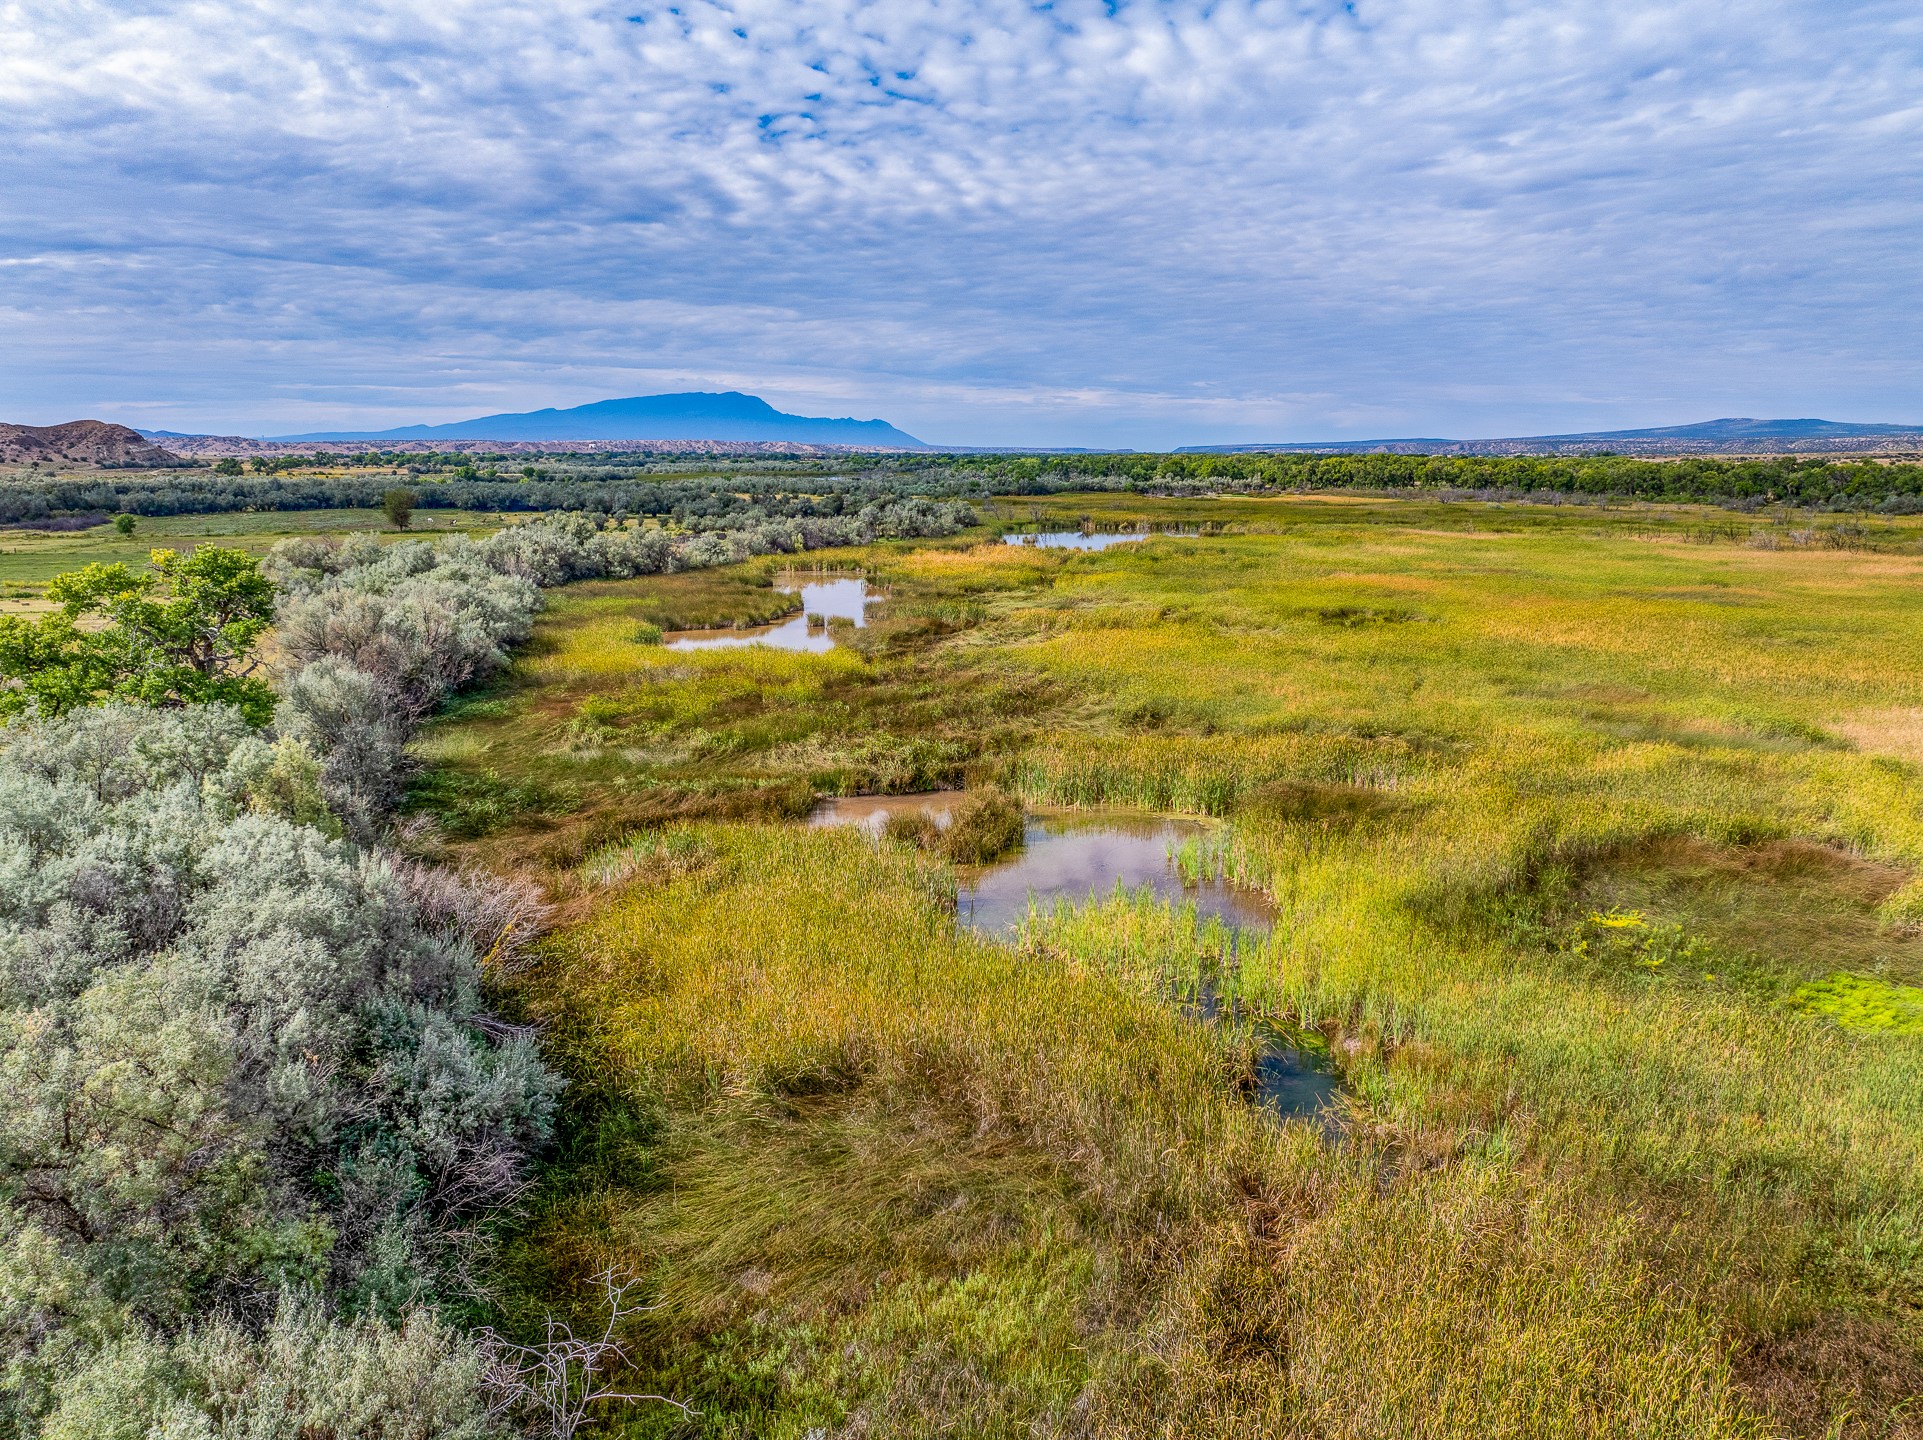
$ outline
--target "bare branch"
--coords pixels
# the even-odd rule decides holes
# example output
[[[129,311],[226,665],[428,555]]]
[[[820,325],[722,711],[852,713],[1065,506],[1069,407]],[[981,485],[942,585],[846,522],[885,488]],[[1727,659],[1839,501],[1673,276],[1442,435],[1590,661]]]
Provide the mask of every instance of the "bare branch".
[[[593,1278],[601,1290],[605,1322],[597,1339],[577,1338],[569,1324],[551,1314],[545,1318],[545,1342],[534,1347],[507,1340],[489,1327],[481,1333],[485,1380],[496,1416],[515,1411],[533,1420],[549,1440],[572,1440],[592,1405],[607,1401],[664,1403],[691,1415],[697,1414],[687,1403],[657,1394],[638,1394],[606,1388],[610,1368],[632,1364],[614,1336],[623,1321],[659,1307],[630,1304],[627,1297],[641,1282],[632,1275],[609,1266]]]

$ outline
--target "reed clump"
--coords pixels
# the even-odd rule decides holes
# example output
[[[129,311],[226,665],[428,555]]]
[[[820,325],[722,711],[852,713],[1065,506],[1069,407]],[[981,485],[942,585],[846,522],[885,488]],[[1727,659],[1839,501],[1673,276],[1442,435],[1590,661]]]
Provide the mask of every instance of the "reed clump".
[[[949,825],[939,835],[939,850],[945,858],[956,865],[975,866],[989,864],[1020,848],[1023,842],[1025,822],[1022,807],[1011,797],[997,789],[989,789],[972,795],[956,809]]]
[[[1025,814],[1020,804],[1001,790],[992,788],[972,793],[949,814],[939,819],[927,810],[899,812],[887,817],[881,833],[886,840],[934,854],[957,866],[978,867],[992,863],[1021,848],[1025,832]]]

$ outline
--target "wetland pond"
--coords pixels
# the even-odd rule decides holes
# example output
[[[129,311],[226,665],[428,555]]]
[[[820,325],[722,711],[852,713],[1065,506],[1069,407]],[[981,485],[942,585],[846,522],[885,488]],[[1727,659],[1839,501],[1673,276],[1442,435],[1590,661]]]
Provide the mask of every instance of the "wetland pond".
[[[1058,811],[1027,814],[1023,848],[993,865],[963,868],[957,891],[957,921],[995,940],[1013,939],[1033,908],[1079,904],[1111,895],[1117,886],[1174,905],[1193,904],[1198,924],[1217,921],[1228,931],[1231,956],[1245,935],[1254,939],[1268,932],[1273,913],[1264,895],[1217,881],[1185,885],[1173,856],[1182,843],[1207,837],[1211,828],[1198,822],[1129,812]],[[1324,1043],[1313,1032],[1297,1034],[1244,1011],[1237,1001],[1222,1002],[1214,984],[1205,981],[1199,988],[1174,997],[1185,1011],[1204,1023],[1225,1023],[1248,1028],[1255,1042],[1254,1101],[1281,1117],[1329,1119],[1341,1088]],[[816,826],[853,826],[878,839],[892,816],[924,814],[945,829],[966,792],[952,791],[916,795],[831,798],[818,805],[807,823]]]
[[[774,588],[781,593],[801,595],[801,609],[787,620],[770,625],[732,629],[676,631],[663,640],[664,648],[682,650],[731,648],[756,645],[821,654],[836,647],[835,622],[844,622],[858,628],[865,626],[867,605],[880,598],[862,578],[802,578],[809,572],[785,572],[776,577]]]
[[[1267,902],[1259,893],[1216,882],[1185,885],[1171,855],[1183,842],[1207,836],[1210,827],[1191,821],[1127,812],[1061,811],[1027,814],[1022,849],[988,866],[964,868],[957,898],[957,920],[986,935],[1004,939],[1014,936],[1034,905],[1075,904],[1112,894],[1117,885],[1133,893],[1146,887],[1158,901],[1194,904],[1198,921],[1218,920],[1233,932],[1266,930],[1271,920]],[[823,801],[809,818],[812,825],[852,825],[877,838],[893,815],[923,813],[944,829],[967,792],[951,791],[918,795],[845,797]]]
[[[1003,543],[1047,549],[1067,549],[1087,551],[1100,551],[1119,544],[1141,541],[1163,535],[1180,537],[1198,534],[1197,529],[1172,527],[1154,530],[1114,531],[1074,530],[1048,531],[1012,531],[1002,534]]]

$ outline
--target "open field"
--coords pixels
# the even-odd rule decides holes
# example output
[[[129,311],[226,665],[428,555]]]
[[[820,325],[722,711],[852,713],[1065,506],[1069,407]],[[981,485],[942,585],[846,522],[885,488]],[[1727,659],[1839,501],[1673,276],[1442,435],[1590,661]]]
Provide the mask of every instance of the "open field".
[[[514,669],[423,734],[420,797],[454,854],[541,877],[567,921],[515,990],[572,1079],[566,1141],[504,1253],[503,1306],[522,1324],[608,1263],[643,1275],[658,1306],[631,1334],[635,1386],[688,1399],[700,1414],[636,1405],[611,1427],[624,1435],[1914,1436],[1923,1433],[1923,684],[1923,532],[1897,520],[1828,543],[1769,516],[1310,499],[1162,502],[1111,495],[1004,504],[1004,521],[1216,523],[1227,531],[1077,553],[951,542],[810,557],[864,568],[886,602],[829,654],[664,649],[637,625],[765,616],[773,565],[560,590]],[[1275,925],[1230,955],[1221,932],[1138,898],[1034,918],[1014,944],[990,944],[949,920],[955,874],[921,850],[793,824],[818,794],[996,783],[1035,805],[1125,807],[1215,821],[1182,863],[1263,892]],[[1216,973],[1259,1013],[1317,1032],[1339,1064],[1346,1094],[1336,1125],[1282,1122],[1249,1105],[1251,1033],[1189,1020],[1170,1002],[1171,976]]]
[[[32,613],[47,607],[38,597],[47,579],[92,563],[144,563],[153,548],[190,549],[207,542],[262,553],[284,538],[375,530],[388,540],[404,538],[403,532],[392,531],[379,510],[314,510],[138,517],[134,533],[123,536],[110,522],[82,530],[0,529],[0,613]],[[484,533],[500,526],[500,516],[460,511],[416,511],[409,534],[430,534],[456,530]]]

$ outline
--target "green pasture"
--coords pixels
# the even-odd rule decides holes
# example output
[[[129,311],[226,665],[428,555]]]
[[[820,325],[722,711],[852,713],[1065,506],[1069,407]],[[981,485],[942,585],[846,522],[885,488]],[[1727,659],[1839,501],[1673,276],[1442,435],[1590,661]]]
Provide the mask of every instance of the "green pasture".
[[[389,541],[404,535],[391,529],[379,509],[251,512],[137,518],[133,533],[122,535],[111,522],[76,532],[0,528],[0,598],[24,599],[35,594],[52,576],[93,563],[143,564],[153,548],[190,548],[206,542],[263,553],[283,538],[373,530]],[[408,534],[431,534],[453,531],[491,531],[503,523],[498,515],[459,511],[415,511]]]

